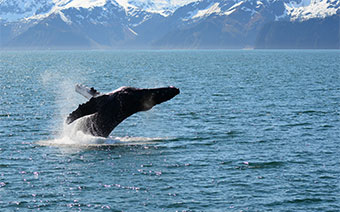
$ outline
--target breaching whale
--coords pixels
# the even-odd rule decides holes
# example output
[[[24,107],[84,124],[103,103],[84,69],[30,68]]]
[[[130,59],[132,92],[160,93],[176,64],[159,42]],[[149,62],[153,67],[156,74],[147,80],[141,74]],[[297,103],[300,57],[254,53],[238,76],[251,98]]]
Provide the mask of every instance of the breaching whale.
[[[86,134],[103,137],[108,137],[114,128],[124,120],[135,113],[142,111],[147,111],[156,105],[171,99],[180,93],[179,89],[173,86],[167,87],[144,89],[129,87],[122,87],[109,93],[102,94],[93,88],[88,88],[82,85],[76,85],[76,91],[89,99],[89,101],[81,105],[67,117],[66,122],[68,125],[79,119],[80,123],[76,125],[78,129],[75,130],[80,130]]]

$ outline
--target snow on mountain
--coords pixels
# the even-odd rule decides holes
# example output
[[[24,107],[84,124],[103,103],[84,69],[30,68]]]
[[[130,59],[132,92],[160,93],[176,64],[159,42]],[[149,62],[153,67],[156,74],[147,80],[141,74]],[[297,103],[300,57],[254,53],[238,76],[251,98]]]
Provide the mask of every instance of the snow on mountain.
[[[198,0],[116,0],[117,3],[123,7],[126,11],[130,12],[136,9],[141,10],[152,13],[156,13],[160,14],[164,16],[168,16],[168,15],[173,13],[174,11],[180,7],[196,1]]]
[[[4,20],[8,22],[10,22],[17,21],[24,18],[30,17],[34,15],[45,13],[51,10],[54,4],[51,0],[0,0],[0,20]]]
[[[91,10],[96,7],[104,7],[108,2],[115,5],[119,5],[113,0],[2,0],[0,3],[0,10],[1,8],[0,16],[0,20],[4,20],[8,22],[18,21],[22,19],[27,19],[25,20],[34,19],[41,19],[45,18],[54,13],[58,13],[62,15],[62,10],[73,8],[78,9],[82,8]]]
[[[268,1],[266,0],[259,1],[249,0],[236,0],[220,1],[217,0],[213,1],[205,1],[210,3],[207,7],[199,9],[196,9],[196,10],[189,13],[185,20],[194,19],[200,19],[205,18],[211,15],[225,16],[229,16],[237,10],[241,10],[245,12],[248,12],[250,16],[253,16],[254,14],[262,9],[261,6],[265,4],[268,5]]]
[[[65,9],[74,8],[78,8],[76,9],[83,8],[90,9],[96,7],[103,7],[106,3],[109,0],[51,0],[53,1],[55,5],[55,9],[61,10]]]
[[[13,22],[22,19],[42,19],[54,13],[59,13],[63,10],[74,8],[78,9],[82,8],[90,10],[96,7],[104,7],[108,4],[112,4],[125,10],[127,15],[132,16],[140,15],[140,12],[155,13],[160,14],[165,17],[174,13],[177,9],[194,2],[197,4],[204,2],[210,3],[204,8],[197,8],[189,13],[184,19],[200,19],[214,14],[219,15],[230,15],[240,7],[244,11],[249,12],[253,15],[263,8],[276,4],[284,4],[284,11],[280,14],[276,14],[276,20],[281,20],[286,18],[303,21],[312,18],[318,17],[322,18],[336,14],[340,7],[340,0],[0,0],[0,20],[8,22]]]
[[[0,20],[4,20],[8,22],[12,22],[17,21],[23,19],[39,19],[44,18],[54,13],[60,13],[60,11],[72,8],[80,9],[81,8],[88,9],[90,10],[96,7],[103,7],[107,4],[112,4],[120,7],[124,9],[127,14],[134,15],[139,11],[143,11],[151,13],[157,13],[166,16],[172,13],[180,7],[198,0],[0,0]]]
[[[221,16],[229,16],[238,9],[249,12],[251,16],[259,12],[264,8],[272,7],[275,5],[284,5],[282,13],[278,14],[278,11],[274,12],[276,21],[286,19],[293,21],[297,20],[302,21],[307,20],[313,18],[323,18],[337,14],[337,10],[340,12],[340,0],[238,0],[220,1],[212,0],[207,7],[202,9],[197,9],[189,13],[185,20],[192,19],[198,19],[202,18],[207,17],[213,14]]]
[[[288,3],[284,3],[288,14],[291,18],[291,20],[301,20],[299,21],[307,20],[311,18],[323,18],[337,14],[337,10],[338,11],[340,12],[340,1],[338,0],[301,0],[301,2],[292,1]]]
[[[54,4],[55,2],[56,7],[58,7],[61,9],[67,9],[72,7],[77,8],[86,8],[101,7],[105,5],[107,1],[108,0],[71,0],[73,1],[67,0],[53,0]]]
[[[219,7],[219,3],[211,3],[206,9],[200,10],[196,10],[194,15],[193,13],[191,18],[195,19],[196,18],[200,18],[208,16],[212,14],[217,13],[217,14],[221,12],[221,8]]]
[[[160,46],[181,48],[184,46],[192,48],[201,47],[225,47],[229,48],[250,47],[254,45],[256,37],[261,29],[265,24],[283,21],[295,21],[302,22],[315,18],[324,18],[336,14],[340,15],[340,0],[0,0],[0,26],[1,34],[0,45],[15,46],[65,46],[74,45],[92,47],[116,47],[137,46],[141,47]],[[318,25],[312,22],[307,24]]]

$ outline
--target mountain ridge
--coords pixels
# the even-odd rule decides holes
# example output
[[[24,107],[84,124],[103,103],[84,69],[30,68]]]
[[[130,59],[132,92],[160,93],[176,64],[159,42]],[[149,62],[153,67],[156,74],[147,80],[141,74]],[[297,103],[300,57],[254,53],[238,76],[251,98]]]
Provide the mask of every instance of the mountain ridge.
[[[306,21],[314,19],[324,19],[328,17],[340,15],[340,1],[336,0],[207,0],[166,1],[144,0],[55,0],[32,0],[28,1],[20,0],[1,0],[0,5],[0,28],[1,32],[0,47],[5,48],[69,48],[73,47],[84,48],[257,48],[261,46],[271,48],[266,45],[259,45],[259,36],[267,36],[262,33],[270,31],[263,30],[268,24],[283,22],[291,24],[302,22],[313,23]]]

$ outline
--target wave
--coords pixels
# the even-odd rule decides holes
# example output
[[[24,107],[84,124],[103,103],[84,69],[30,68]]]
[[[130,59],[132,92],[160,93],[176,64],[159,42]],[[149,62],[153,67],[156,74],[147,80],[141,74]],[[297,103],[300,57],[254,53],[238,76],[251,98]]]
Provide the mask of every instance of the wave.
[[[43,146],[69,147],[74,148],[74,147],[79,148],[103,147],[116,146],[130,146],[139,145],[158,144],[156,143],[166,140],[170,139],[165,137],[164,138],[160,137],[132,137],[128,136],[122,137],[110,137],[106,138],[87,135],[79,131],[78,130],[77,136],[73,137],[65,136],[58,138],[47,140],[42,140],[37,142],[36,144]]]
[[[61,134],[61,135],[54,139],[38,141],[37,144],[43,146],[51,146],[84,148],[93,147],[117,146],[121,146],[128,145],[128,146],[135,145],[139,145],[154,144],[161,141],[168,140],[170,138],[162,137],[132,137],[128,136],[120,137],[115,136],[115,137],[111,136],[107,138],[94,136],[85,134],[81,131],[77,130],[77,124],[81,124],[81,122],[76,122],[70,125],[65,125]]]

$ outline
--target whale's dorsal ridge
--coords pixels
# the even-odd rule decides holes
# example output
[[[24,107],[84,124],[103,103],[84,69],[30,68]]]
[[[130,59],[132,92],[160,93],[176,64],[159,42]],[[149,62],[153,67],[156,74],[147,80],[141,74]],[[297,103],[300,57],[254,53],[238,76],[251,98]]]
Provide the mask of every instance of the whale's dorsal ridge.
[[[117,93],[121,91],[123,91],[129,89],[137,89],[132,87],[127,86],[123,86],[119,88],[112,91],[113,92],[111,92],[107,94],[112,94]]]

